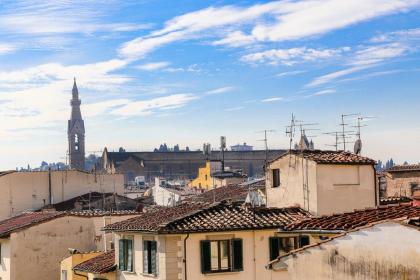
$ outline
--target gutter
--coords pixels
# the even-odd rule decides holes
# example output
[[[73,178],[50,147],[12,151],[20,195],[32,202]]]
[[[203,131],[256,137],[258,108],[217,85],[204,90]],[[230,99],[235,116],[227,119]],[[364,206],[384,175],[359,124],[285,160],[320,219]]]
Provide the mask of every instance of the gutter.
[[[188,233],[184,240],[184,257],[183,261],[184,265],[184,280],[187,280],[187,248],[186,250],[187,239],[189,238],[190,234]]]
[[[374,186],[375,198],[375,205],[376,207],[379,206],[380,202],[379,204],[379,192],[377,176],[376,170],[373,164],[372,166],[374,173],[374,184],[375,188]]]
[[[300,230],[282,231],[280,230],[275,233],[282,233],[286,234],[291,233],[300,233],[317,234],[338,234],[346,232],[345,230],[325,230],[312,229],[308,230]]]

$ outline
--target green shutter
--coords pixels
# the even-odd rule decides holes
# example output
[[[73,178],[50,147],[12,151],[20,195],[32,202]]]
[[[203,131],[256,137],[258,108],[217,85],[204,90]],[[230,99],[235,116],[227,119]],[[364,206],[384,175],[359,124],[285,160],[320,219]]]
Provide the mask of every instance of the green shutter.
[[[201,242],[200,240],[201,258],[201,271],[203,274],[211,271],[211,256],[210,245],[210,241],[206,240],[202,240]]]
[[[126,269],[124,259],[124,241],[125,240],[121,239],[119,241],[119,268],[120,270],[124,270]]]
[[[150,273],[148,268],[149,266],[148,260],[149,248],[148,249],[149,242],[147,241],[143,241],[143,273],[148,274]]]
[[[127,244],[127,271],[133,271],[133,240],[126,240]]]
[[[242,271],[243,269],[243,244],[242,239],[233,239],[232,242],[232,258],[233,256],[232,269],[235,271]]]
[[[280,248],[280,239],[276,237],[271,237],[269,238],[270,256],[270,261],[274,260],[275,259],[279,256]]]
[[[156,259],[157,255],[157,242],[155,241],[151,241],[150,244],[151,249],[150,247],[151,255],[151,269],[150,274],[157,275],[157,263]]]

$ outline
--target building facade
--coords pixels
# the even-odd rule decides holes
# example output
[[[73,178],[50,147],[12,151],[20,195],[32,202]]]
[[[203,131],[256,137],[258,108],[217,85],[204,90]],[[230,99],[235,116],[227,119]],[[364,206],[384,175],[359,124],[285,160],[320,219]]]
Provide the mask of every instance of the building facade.
[[[124,190],[124,179],[122,174],[98,174],[75,170],[61,170],[59,171],[52,171],[18,172],[14,171],[6,172],[0,172],[0,220],[8,218],[19,214],[25,211],[37,210],[49,205],[54,204],[80,196],[90,192],[111,193],[123,194]]]
[[[68,122],[68,128],[67,132],[68,136],[68,148],[69,160],[70,168],[74,169],[85,170],[85,128],[80,109],[81,101],[79,98],[78,90],[75,78],[72,91],[72,98],[70,102],[71,108],[71,116]]]
[[[386,195],[388,197],[412,197],[415,192],[420,190],[420,164],[413,165],[397,165],[389,169],[385,170],[382,174],[383,177],[382,180],[385,181]]]
[[[379,201],[373,160],[346,152],[311,150],[291,150],[286,154],[269,163],[266,173],[266,191],[268,207],[278,207],[299,206],[315,215],[320,215],[350,211],[357,209],[377,206]]]

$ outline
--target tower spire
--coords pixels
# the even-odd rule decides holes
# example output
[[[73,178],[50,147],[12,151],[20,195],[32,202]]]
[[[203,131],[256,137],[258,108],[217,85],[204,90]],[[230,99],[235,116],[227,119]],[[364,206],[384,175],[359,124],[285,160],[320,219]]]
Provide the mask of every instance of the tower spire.
[[[85,164],[85,133],[84,122],[81,115],[80,107],[81,103],[76,82],[76,78],[74,78],[74,82],[72,90],[72,98],[70,102],[71,108],[71,116],[68,122],[68,142],[69,146],[70,166],[72,168],[84,170]]]
[[[74,82],[72,90],[72,94],[73,100],[78,100],[78,90],[76,82],[76,78],[74,76]]]

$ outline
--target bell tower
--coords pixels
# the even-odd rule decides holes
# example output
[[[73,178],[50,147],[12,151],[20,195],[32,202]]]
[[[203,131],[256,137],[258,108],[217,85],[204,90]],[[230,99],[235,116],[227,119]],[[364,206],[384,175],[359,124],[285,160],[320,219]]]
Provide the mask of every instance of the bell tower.
[[[82,118],[80,109],[81,101],[79,97],[78,89],[76,83],[75,77],[72,92],[72,98],[70,102],[71,108],[71,116],[68,122],[68,144],[69,160],[70,168],[75,169],[84,170],[85,166],[85,133],[84,122]]]

